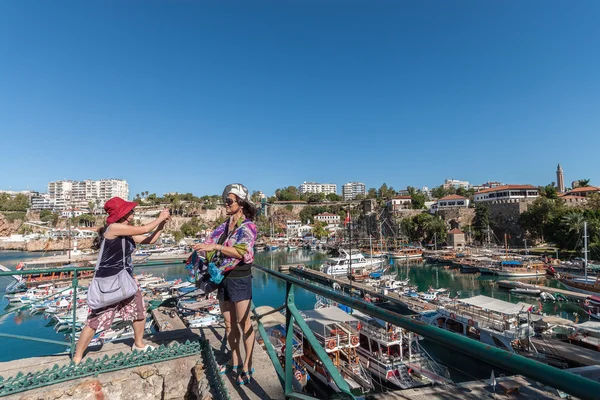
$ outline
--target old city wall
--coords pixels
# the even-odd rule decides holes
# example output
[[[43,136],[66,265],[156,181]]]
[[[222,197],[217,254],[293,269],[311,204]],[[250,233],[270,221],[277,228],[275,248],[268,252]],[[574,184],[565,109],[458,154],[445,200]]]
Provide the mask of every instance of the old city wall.
[[[533,200],[529,200],[527,201],[503,201],[493,202],[489,204],[490,218],[491,225],[493,226],[494,232],[497,237],[502,239],[505,233],[508,234],[508,242],[514,244],[521,244],[523,233],[520,227],[519,222],[520,215],[526,211]]]
[[[451,209],[438,210],[438,214],[444,221],[449,222],[453,221],[458,224],[459,229],[463,227],[472,225],[475,217],[475,208],[455,208]]]

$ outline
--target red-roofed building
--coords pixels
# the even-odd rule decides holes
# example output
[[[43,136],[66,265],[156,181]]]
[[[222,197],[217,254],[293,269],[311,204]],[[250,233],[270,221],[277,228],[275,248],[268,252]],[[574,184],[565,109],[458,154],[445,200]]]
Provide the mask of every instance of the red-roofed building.
[[[482,190],[474,194],[474,203],[483,202],[519,202],[525,200],[536,199],[539,195],[539,190],[537,187],[530,185],[504,185],[496,187]]]
[[[315,218],[315,221],[323,222],[329,225],[330,224],[340,224],[340,220],[341,220],[339,215],[330,213],[323,213],[321,214],[315,215],[314,220]]]
[[[469,204],[469,199],[460,195],[452,194],[453,195],[446,196],[438,200],[436,204],[433,208],[440,210],[454,208],[468,208]]]
[[[464,232],[463,232],[457,228],[454,228],[448,232],[448,241],[449,245],[456,249],[456,248],[460,247],[464,247],[466,244],[465,236]]]
[[[566,196],[571,196],[586,197],[591,194],[596,193],[600,193],[600,188],[592,186],[588,186],[586,187],[578,187],[566,193]]]

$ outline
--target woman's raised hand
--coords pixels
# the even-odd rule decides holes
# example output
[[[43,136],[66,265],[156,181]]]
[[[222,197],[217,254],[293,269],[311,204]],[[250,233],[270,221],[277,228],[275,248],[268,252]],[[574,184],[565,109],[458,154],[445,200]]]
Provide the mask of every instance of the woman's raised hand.
[[[158,218],[162,221],[166,221],[170,219],[171,216],[170,215],[169,209],[166,208],[162,210]]]

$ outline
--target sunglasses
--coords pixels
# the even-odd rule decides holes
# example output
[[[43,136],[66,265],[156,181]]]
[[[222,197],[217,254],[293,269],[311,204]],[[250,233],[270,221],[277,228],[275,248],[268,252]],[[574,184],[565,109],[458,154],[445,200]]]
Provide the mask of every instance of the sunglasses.
[[[230,198],[226,198],[224,203],[225,203],[226,206],[231,206],[232,204],[238,202]]]

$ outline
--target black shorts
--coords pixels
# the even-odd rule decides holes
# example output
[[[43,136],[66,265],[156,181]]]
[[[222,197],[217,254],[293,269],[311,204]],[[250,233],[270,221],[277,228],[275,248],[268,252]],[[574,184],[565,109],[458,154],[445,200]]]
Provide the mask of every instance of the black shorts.
[[[221,301],[239,302],[240,301],[252,299],[252,277],[250,274],[249,276],[240,278],[233,278],[227,277],[219,284],[217,294],[217,299]]]

